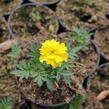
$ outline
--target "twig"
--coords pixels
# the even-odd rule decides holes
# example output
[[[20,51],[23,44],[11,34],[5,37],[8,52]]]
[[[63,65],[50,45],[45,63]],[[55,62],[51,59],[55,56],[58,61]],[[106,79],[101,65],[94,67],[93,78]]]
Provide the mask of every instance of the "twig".
[[[109,96],[109,90],[104,90],[106,91],[102,91],[97,97],[97,100],[101,101],[102,100]]]
[[[0,44],[0,53],[4,53],[6,51],[10,49],[13,44],[18,44],[18,41],[16,40],[8,40]]]

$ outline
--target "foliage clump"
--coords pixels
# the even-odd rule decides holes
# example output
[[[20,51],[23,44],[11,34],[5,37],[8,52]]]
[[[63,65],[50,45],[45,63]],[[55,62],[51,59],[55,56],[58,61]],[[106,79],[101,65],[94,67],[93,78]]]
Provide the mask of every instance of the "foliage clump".
[[[74,98],[70,104],[69,103],[69,108],[67,109],[83,109],[83,104],[84,104],[86,100],[85,96],[81,96],[79,95],[75,97]]]
[[[82,27],[78,28],[79,27],[74,27],[72,31],[73,31],[74,34],[70,36],[69,36],[66,38],[64,39],[70,40],[75,42],[75,46],[80,47],[82,49],[87,48],[87,46],[88,46],[91,35],[91,33],[89,33],[86,29]]]
[[[71,82],[72,70],[71,72],[72,67],[75,67],[72,64],[72,58],[73,60],[76,55],[76,53],[79,49],[77,48],[79,47],[71,48],[70,44],[67,44],[61,43],[53,39],[51,40],[47,40],[43,43],[41,47],[39,48],[36,47],[36,44],[32,43],[29,44],[29,49],[30,49],[29,53],[24,56],[29,58],[29,60],[22,59],[16,66],[16,70],[12,71],[11,74],[15,74],[20,76],[20,79],[27,78],[25,79],[31,78],[36,82],[40,88],[45,82],[49,90],[55,89],[54,88],[53,86],[54,82],[58,82],[63,81],[68,84],[72,83]],[[12,59],[13,58],[15,59],[19,55],[21,51],[18,49],[18,52],[14,51],[14,48],[16,47],[12,47],[12,51],[11,52],[8,56]],[[19,45],[14,45],[17,46],[18,46],[18,48],[21,48]],[[51,43],[53,44],[55,45],[51,45]],[[17,53],[18,54],[18,55],[17,55],[15,54]],[[12,54],[13,54],[13,55],[9,55]],[[12,52],[16,52],[14,53]],[[15,56],[13,56],[14,54]]]
[[[3,99],[0,103],[0,109],[14,109],[12,105],[12,97],[8,96],[4,98]]]

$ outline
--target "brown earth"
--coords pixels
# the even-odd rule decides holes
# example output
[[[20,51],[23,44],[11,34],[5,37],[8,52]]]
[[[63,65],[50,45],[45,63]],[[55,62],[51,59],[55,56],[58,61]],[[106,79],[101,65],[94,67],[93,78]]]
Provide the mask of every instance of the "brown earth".
[[[109,22],[108,18],[106,18],[105,14],[108,13],[109,13],[108,9],[109,7],[109,1],[107,0],[92,0],[90,4],[86,6],[86,5],[83,6],[81,2],[82,1],[76,0],[69,0],[71,1],[65,0],[65,2],[59,4],[56,13],[59,18],[63,21],[63,24],[70,29],[75,26],[79,26],[81,25],[89,29],[93,27],[98,27],[100,31],[99,30],[97,34],[95,40],[99,42],[100,43],[97,43],[100,49],[100,51],[103,51],[106,57],[109,57],[108,50],[108,32]],[[32,38],[34,41],[34,39],[38,42],[39,40],[43,40],[48,39],[48,35],[51,38],[57,38],[57,35],[54,35],[55,31],[56,32],[57,25],[53,22],[46,23],[43,25],[40,23],[39,25],[36,21],[36,23],[32,22],[34,21],[28,20],[28,17],[24,18],[24,20],[19,23],[19,18],[23,17],[21,16],[17,16],[15,15],[12,19],[12,23],[11,23],[13,27],[13,31],[15,35],[18,38],[23,37],[25,41],[25,37],[29,37],[34,36],[36,37]],[[93,49],[89,47],[90,49],[90,51],[84,52],[79,53],[79,56],[77,60],[79,62],[75,62],[78,68],[74,70],[78,71],[78,72],[77,74],[74,75],[80,78],[85,76],[88,70],[88,73],[95,65],[97,61],[97,56]],[[0,83],[1,87],[5,89],[6,90],[0,89],[0,90],[4,95],[5,97],[5,93],[8,96],[7,91],[13,91],[8,94],[12,94],[14,96],[18,97],[18,94],[16,89],[15,92],[13,92],[14,88],[16,88],[15,83],[14,77],[8,74],[9,70],[11,70],[11,68],[8,69],[8,61],[5,62],[7,64],[5,65],[3,64],[4,62],[4,59],[7,59],[6,54],[0,56],[0,66],[1,64],[0,73],[0,79],[1,77]],[[99,76],[96,76],[95,80],[93,82],[95,83],[92,83],[91,90],[93,89],[92,95],[93,92],[97,93],[97,94],[93,95],[96,96],[99,92],[105,89],[108,89],[108,77],[106,72],[106,76],[104,77],[102,81]],[[109,106],[108,105],[109,100],[107,99],[102,102],[105,109],[108,109]],[[94,106],[93,107],[92,109],[102,109],[102,108],[95,106],[96,104],[97,105],[96,101],[94,101],[95,105],[92,103],[87,109],[91,109],[90,106]],[[12,86],[13,85],[12,89],[8,89],[9,87],[7,89],[7,80],[9,80],[9,86]],[[49,15],[48,15],[52,20],[54,16],[53,13],[51,11]],[[42,31],[41,29],[40,32],[37,33],[36,28],[37,27],[41,27]],[[10,6],[11,6],[10,10],[13,8],[14,4],[13,2]],[[94,100],[88,95],[90,99],[89,101],[90,101]],[[83,53],[84,55],[80,61],[80,58]],[[45,27],[47,29],[42,29],[43,27],[44,25]],[[4,14],[3,10],[2,12],[2,16]],[[77,69],[81,69],[82,72],[80,72],[79,73],[80,70]],[[27,38],[28,41],[31,39]],[[26,27],[29,27],[29,29],[26,28]],[[24,27],[27,30],[25,31]],[[17,20],[18,22],[14,22]],[[28,23],[28,21],[30,22],[32,23]],[[2,95],[1,93],[0,97],[1,99],[1,95]],[[17,3],[16,1],[15,5]],[[48,14],[47,11],[46,14]],[[53,16],[53,17],[51,17],[49,16]],[[88,59],[85,58],[88,57]],[[104,68],[103,71],[105,71]],[[78,80],[81,81],[81,80],[82,79]],[[3,8],[6,10],[4,7]],[[39,11],[41,10],[40,8]],[[22,22],[24,22],[25,20],[25,23]],[[50,30],[49,32],[47,31]],[[5,40],[4,38],[3,41]],[[106,47],[105,49],[103,48]],[[102,75],[104,74],[99,74]],[[88,105],[87,103],[87,105],[86,108]],[[52,1],[54,0],[50,0]],[[1,1],[0,3],[1,5]],[[1,25],[0,27],[1,29]]]
[[[44,36],[40,36],[45,33],[46,35],[46,33],[50,35],[51,37],[51,34],[56,34],[56,33],[58,26],[56,19],[56,17],[54,13],[50,10],[47,9],[47,8],[39,6],[25,6],[27,7],[23,7],[23,8],[16,11],[13,15],[11,19],[10,25],[11,25],[12,32],[14,33],[15,37],[35,37],[33,38],[42,37]],[[36,15],[36,13],[40,14],[35,16],[37,17],[37,16],[40,18],[36,18],[36,19],[30,14],[35,13]]]
[[[21,100],[18,88],[16,84],[15,77],[14,76],[9,74],[10,70],[12,70],[14,67],[9,61],[8,57],[6,55],[8,54],[4,53],[6,54],[0,54],[0,100],[1,100],[6,96],[12,96],[14,100],[14,104],[16,104],[17,105],[20,101],[21,103]]]
[[[2,16],[6,14],[8,14],[12,11],[19,5],[21,1],[19,0],[0,0],[0,16]]]
[[[7,40],[8,38],[8,33],[6,25],[4,20],[1,16],[0,18],[0,43],[2,43],[2,42]]]
[[[99,69],[99,70],[96,71],[96,73],[93,78],[90,84],[90,90],[91,90],[96,93],[97,96],[100,92],[101,92],[105,90],[109,90],[109,65],[108,65],[104,67]],[[109,103],[108,105],[109,99],[108,97],[102,100],[102,101],[104,108],[104,109],[108,109],[109,107]]]
[[[105,57],[109,59],[109,35],[108,30],[109,32],[109,27],[106,28],[101,30],[99,30],[95,36],[95,41],[97,44],[100,50],[104,55]]]
[[[72,27],[77,26],[81,26],[81,25],[86,27],[89,28],[96,27],[100,28],[104,28],[108,26],[109,26],[109,21],[105,16],[106,13],[108,13],[109,3],[106,2],[108,1],[102,0],[91,0],[89,3],[89,5],[83,5],[82,1],[78,0],[69,0],[71,1],[66,0],[65,1],[60,3],[57,9],[57,15],[69,29],[72,29]]]

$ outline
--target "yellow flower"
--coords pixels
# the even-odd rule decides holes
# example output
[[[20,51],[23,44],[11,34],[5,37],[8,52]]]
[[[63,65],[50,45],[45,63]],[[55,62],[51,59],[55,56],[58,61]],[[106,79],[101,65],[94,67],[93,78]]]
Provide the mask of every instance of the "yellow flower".
[[[62,63],[62,62],[67,61],[68,57],[67,48],[65,44],[63,43],[57,42],[57,41],[53,39],[51,40],[47,40],[43,43],[41,48],[40,49],[40,58],[39,59],[41,63],[46,62],[46,64],[48,64],[52,65],[53,68],[60,67]]]

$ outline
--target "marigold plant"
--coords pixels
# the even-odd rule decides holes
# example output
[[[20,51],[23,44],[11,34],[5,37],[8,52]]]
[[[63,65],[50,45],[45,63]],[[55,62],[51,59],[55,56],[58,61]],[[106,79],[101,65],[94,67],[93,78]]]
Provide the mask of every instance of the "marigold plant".
[[[32,43],[29,44],[29,47],[30,49],[28,54],[25,54],[25,57],[29,57],[27,58],[22,59],[21,57],[19,61],[19,57],[21,56],[19,56],[22,49],[18,46],[20,45],[14,45],[14,47],[12,47],[12,50],[10,54],[8,55],[11,59],[11,61],[13,57],[14,58],[14,62],[20,61],[17,63],[16,68],[14,71],[11,71],[11,74],[15,74],[20,76],[20,79],[26,79],[30,78],[34,80],[38,85],[40,88],[45,82],[46,84],[48,89],[52,90],[53,88],[54,90],[54,83],[58,82],[63,81],[68,84],[70,84],[71,80],[72,72],[71,68],[75,66],[72,63],[73,60],[76,55],[75,53],[81,48],[75,47],[76,48],[71,48],[69,43],[67,44],[59,42],[53,39],[51,40],[46,40],[45,43],[44,41],[40,47],[36,47],[36,44]],[[17,52],[15,51],[19,49],[19,51]],[[12,55],[16,54],[15,55],[15,56]],[[18,59],[17,57],[18,55]],[[14,49],[15,48],[17,49]],[[16,61],[15,60],[16,58]]]

